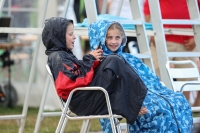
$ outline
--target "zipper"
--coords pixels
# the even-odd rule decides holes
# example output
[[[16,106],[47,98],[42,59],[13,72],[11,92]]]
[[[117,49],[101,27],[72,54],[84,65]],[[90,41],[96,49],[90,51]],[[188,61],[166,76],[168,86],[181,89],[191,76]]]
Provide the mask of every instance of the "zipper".
[[[179,126],[176,118],[175,115],[173,108],[169,101],[164,97],[149,90],[144,83],[142,81],[142,83],[145,87],[145,89],[146,87],[148,92],[149,91],[164,99],[170,106],[170,108],[172,111],[174,118],[175,121],[177,125],[178,131],[178,133],[182,133],[180,131],[180,127]],[[126,64],[131,68],[132,68],[133,71],[137,76],[140,80],[141,83],[142,80],[138,74],[137,73],[135,69],[136,68],[131,67],[129,63],[122,57],[125,61]],[[120,57],[121,57],[121,56],[120,55]],[[147,93],[146,92],[146,94],[147,94]]]
[[[176,118],[175,115],[173,108],[170,102],[164,97],[149,90],[147,91],[149,91],[164,99],[170,106],[170,110],[171,109],[176,123],[178,128],[178,133],[182,133],[180,131],[180,127],[179,126]]]

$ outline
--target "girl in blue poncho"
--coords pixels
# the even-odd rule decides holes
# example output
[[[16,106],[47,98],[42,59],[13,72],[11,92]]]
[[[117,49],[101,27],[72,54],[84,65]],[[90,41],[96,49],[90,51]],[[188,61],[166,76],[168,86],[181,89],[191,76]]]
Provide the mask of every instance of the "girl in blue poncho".
[[[130,54],[121,52],[123,48],[126,43],[126,36],[124,31],[121,25],[117,22],[112,22],[105,20],[92,23],[89,28],[89,37],[91,49],[93,50],[97,48],[99,43],[101,43],[101,47],[104,53],[105,59],[109,55],[113,54],[113,53],[118,55],[124,59],[139,77],[145,86],[146,86],[147,90],[146,96],[142,104],[142,106],[147,108],[148,112],[143,115],[139,115],[136,120],[133,124],[129,124],[129,131],[136,133],[163,133],[167,132],[174,133],[188,133],[193,132],[193,125],[192,114],[190,106],[188,102],[185,98],[181,93],[176,93],[162,85],[159,79],[151,69],[142,62],[136,57]],[[109,119],[100,119],[101,126],[104,133],[112,132]],[[132,80],[127,78],[130,82]],[[110,97],[110,98],[112,102],[112,97]],[[134,87],[133,85],[129,88]]]

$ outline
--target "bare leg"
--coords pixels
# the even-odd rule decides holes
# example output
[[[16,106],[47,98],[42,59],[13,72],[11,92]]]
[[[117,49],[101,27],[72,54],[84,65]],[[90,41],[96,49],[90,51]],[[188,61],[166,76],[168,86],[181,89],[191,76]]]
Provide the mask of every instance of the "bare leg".
[[[140,110],[139,114],[137,115],[140,116],[144,114],[148,113],[148,111],[146,107],[142,107]]]
[[[183,93],[189,103],[190,97],[190,92],[183,92]]]
[[[193,105],[194,106],[200,106],[200,91],[198,91],[197,94],[197,96]],[[199,61],[200,58],[196,58],[196,63],[200,74],[200,59]]]
[[[197,93],[197,98],[196,98],[194,103],[193,106],[200,106],[200,92]]]

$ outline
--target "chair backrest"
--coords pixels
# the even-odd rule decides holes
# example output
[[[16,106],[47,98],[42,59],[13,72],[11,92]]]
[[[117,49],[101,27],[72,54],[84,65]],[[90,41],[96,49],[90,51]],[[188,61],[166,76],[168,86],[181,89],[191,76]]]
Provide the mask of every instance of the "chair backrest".
[[[46,68],[50,78],[51,82],[53,86],[53,88],[57,97],[58,100],[61,108],[63,110],[65,104],[63,100],[57,95],[56,89],[53,76],[50,68],[48,64],[46,64]]]
[[[200,89],[200,77],[198,69],[195,63],[189,60],[185,60],[187,61],[167,61],[166,66],[170,80],[171,80],[172,86],[174,91],[195,91],[195,90],[199,91]],[[169,67],[172,65],[182,65],[182,66],[186,65],[190,64],[191,67],[179,68]],[[183,90],[180,89],[184,88],[183,89]],[[174,80],[177,79],[179,80]]]

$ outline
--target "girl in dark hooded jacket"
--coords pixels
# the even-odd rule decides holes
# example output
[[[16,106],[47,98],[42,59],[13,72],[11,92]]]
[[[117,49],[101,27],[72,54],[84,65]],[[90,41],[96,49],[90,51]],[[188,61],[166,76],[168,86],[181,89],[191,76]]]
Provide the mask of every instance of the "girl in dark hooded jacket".
[[[42,41],[46,48],[46,52],[45,52],[48,57],[48,64],[52,72],[55,82],[56,89],[57,93],[63,100],[67,100],[68,96],[71,91],[77,87],[92,86],[98,86],[102,87],[108,91],[111,103],[112,112],[115,114],[121,115],[126,118],[128,123],[133,124],[138,116],[146,113],[147,112],[146,108],[141,106],[146,95],[147,89],[142,81],[132,69],[125,61],[124,59],[117,55],[110,55],[103,59],[103,50],[97,47],[89,54],[84,56],[83,60],[79,60],[73,55],[72,50],[74,46],[75,37],[74,32],[73,21],[65,18],[57,17],[53,17],[45,21],[45,26],[42,33]],[[108,113],[107,108],[105,97],[102,91],[76,91],[73,96],[70,105],[70,110],[77,115],[99,115]]]

